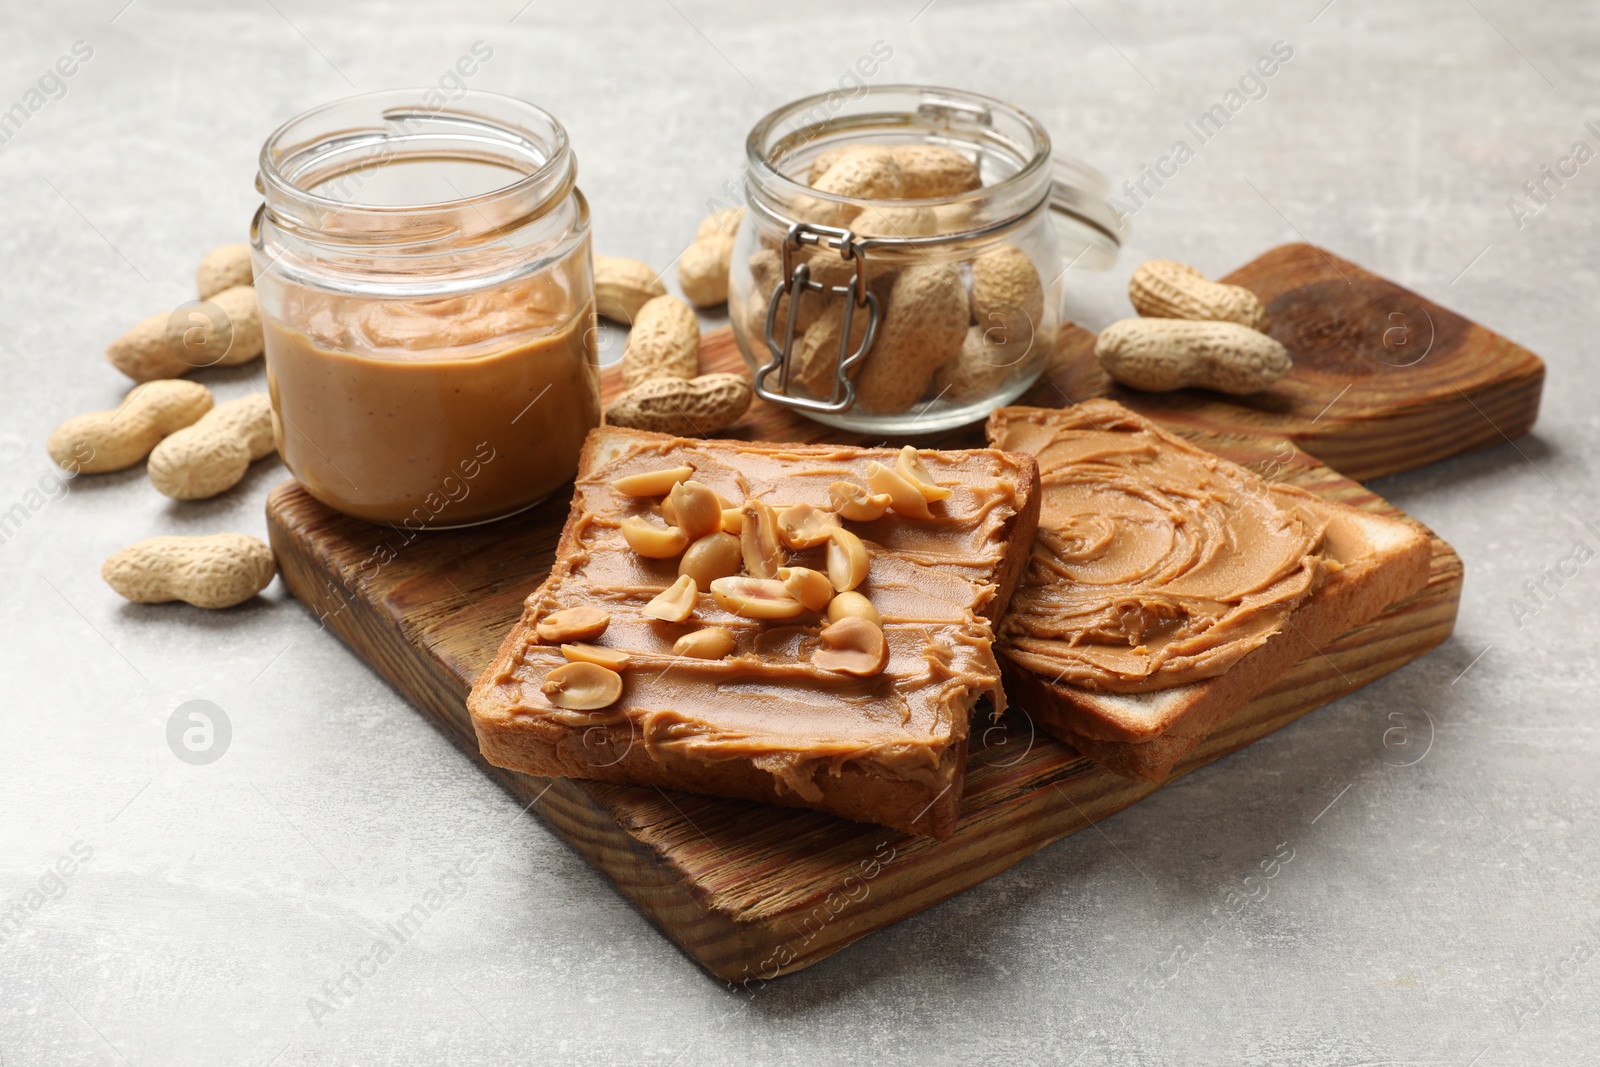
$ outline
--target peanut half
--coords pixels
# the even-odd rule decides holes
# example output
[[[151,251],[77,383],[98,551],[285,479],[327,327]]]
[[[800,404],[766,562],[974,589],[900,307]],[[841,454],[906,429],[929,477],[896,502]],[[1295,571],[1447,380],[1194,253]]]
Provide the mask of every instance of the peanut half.
[[[1262,391],[1286,375],[1293,365],[1285,346],[1267,335],[1237,323],[1170,319],[1140,318],[1115,322],[1098,334],[1094,353],[1105,371],[1118,382],[1143,390],[1161,393],[1195,385],[1234,395],[1245,395]]]
[[[708,627],[685,634],[677,639],[673,647],[673,655],[702,659],[715,660],[724,658],[736,648],[737,642],[732,632],[723,627]]]
[[[120,595],[135,603],[152,604],[180,600],[201,608],[216,609],[232,607],[255,596],[270,583],[276,571],[271,549],[263,542],[241,534],[226,533],[207,536],[161,536],[140,541],[110,556],[100,571],[104,580]]]
[[[867,619],[856,616],[847,616],[829,624],[818,635],[826,646],[813,653],[812,662],[815,667],[828,671],[866,677],[874,676],[884,671],[889,659],[889,648],[882,629]]]
[[[752,499],[746,501],[743,507],[741,542],[743,560],[746,571],[756,578],[774,578],[785,561],[775,511],[763,501]]]
[[[871,521],[881,518],[892,502],[892,497],[886,493],[870,493],[864,488],[854,483],[841,480],[830,484],[829,491],[832,508],[842,518],[853,521]]]
[[[914,446],[907,445],[902,447],[897,459],[896,470],[898,474],[913,485],[928,502],[936,502],[948,499],[953,491],[935,484],[932,476],[921,461]]]
[[[807,503],[801,502],[786,508],[778,514],[777,523],[779,536],[786,547],[797,550],[813,548],[826,542],[832,530],[840,527],[839,517],[831,512],[821,510]]]
[[[191,370],[211,366],[234,366],[250,361],[263,353],[263,330],[255,290],[249,286],[235,286],[217,293],[206,302],[215,312],[200,305],[189,305],[175,313],[156,314],[145,319],[109,345],[105,353],[109,362],[127,376],[141,382],[178,377]]]
[[[693,476],[695,469],[689,465],[629,475],[613,480],[611,486],[620,494],[630,497],[659,497],[668,495],[675,485]]]
[[[1265,307],[1257,295],[1241,286],[1212,282],[1196,269],[1180,262],[1169,260],[1152,260],[1141,265],[1133,272],[1128,289],[1131,302],[1142,317],[1233,322],[1265,333],[1270,328],[1270,319]]]
[[[754,396],[750,380],[739,374],[718,372],[687,380],[664,378],[644,382],[619,395],[605,411],[608,424],[681,436],[713,435],[736,423],[747,411]]]
[[[668,622],[678,623],[687,620],[694,611],[698,594],[697,583],[691,575],[683,574],[673,584],[651,599],[641,611],[644,616]]]
[[[559,646],[563,656],[570,662],[587,662],[615,671],[619,671],[627,666],[631,660],[630,654],[625,651],[586,643],[569,643]]]
[[[536,636],[544,643],[551,644],[591,641],[601,636],[609,624],[609,613],[594,605],[581,605],[556,611],[542,617],[535,626]]]
[[[698,374],[700,337],[698,321],[692,308],[675,297],[665,295],[649,299],[635,314],[622,357],[623,384],[630,389],[645,382],[661,378],[692,379]]]
[[[864,545],[858,536],[848,530],[840,528],[831,532],[826,552],[827,577],[836,591],[842,592],[854,589],[868,576],[870,560]]]
[[[836,622],[845,617],[859,617],[881,627],[883,622],[880,613],[867,597],[857,591],[852,590],[838,593],[827,605],[826,617],[829,622]]]
[[[716,532],[705,536],[689,545],[679,563],[678,574],[692,577],[699,588],[708,588],[713,580],[738,574],[742,563],[742,551],[739,537],[726,532]]]
[[[671,521],[682,530],[687,537],[694,541],[720,530],[722,505],[714,491],[701,483],[691,480],[686,480],[673,486],[664,505],[671,507]]]
[[[633,551],[642,557],[653,559],[664,559],[675,558],[685,551],[689,544],[687,536],[679,528],[657,526],[638,516],[631,516],[621,519],[620,528],[625,540]]]
[[[155,381],[133,388],[115,410],[81,414],[62,423],[50,435],[47,448],[53,460],[65,469],[86,473],[100,473],[125,469],[146,457],[163,438],[199,421],[213,406],[212,394],[205,386],[189,381]]]
[[[611,487],[623,496],[666,496],[678,482],[694,477],[694,467],[665,467],[660,470],[644,470],[638,474],[627,474],[613,480]]]
[[[653,269],[647,264],[635,259],[595,255],[593,264],[596,311],[599,316],[618,323],[631,324],[645,303],[655,298],[667,296],[667,290]]]
[[[717,605],[731,614],[750,619],[769,620],[793,618],[806,610],[805,605],[790,594],[781,580],[743,576],[719,578],[711,583],[710,591]]]
[[[188,500],[210,498],[240,483],[252,462],[275,452],[271,405],[267,395],[255,393],[216,406],[196,422],[164,438],[149,455],[148,471],[154,488],[173,499]]]
[[[897,513],[920,519],[932,519],[933,515],[928,507],[928,500],[920,488],[896,471],[884,466],[876,461],[869,461],[867,468],[868,486],[874,494],[885,495],[890,498],[890,507]]]
[[[606,707],[619,700],[623,686],[623,679],[617,672],[595,663],[586,661],[575,661],[553,669],[547,675],[540,692],[554,705],[567,710],[590,711]]]
[[[827,607],[834,596],[835,591],[829,577],[821,572],[803,567],[785,567],[779,569],[777,577],[791,596],[800,601],[808,610],[819,611]]]

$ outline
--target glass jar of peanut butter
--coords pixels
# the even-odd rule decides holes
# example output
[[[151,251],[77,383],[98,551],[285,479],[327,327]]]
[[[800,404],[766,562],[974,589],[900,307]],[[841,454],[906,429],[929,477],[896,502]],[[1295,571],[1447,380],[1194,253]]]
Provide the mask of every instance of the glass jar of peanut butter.
[[[314,497],[345,514],[415,530],[469,525],[507,516],[537,503],[573,476],[585,435],[600,422],[589,216],[565,130],[553,116],[532,104],[491,93],[396,90],[357,96],[309,111],[274,131],[262,149],[257,187],[265,199],[251,226],[255,281],[264,325],[267,371],[278,448],[287,467]]]
[[[789,103],[760,120],[746,140],[745,210],[729,271],[729,308],[736,340],[754,375],[756,394],[832,426],[877,435],[926,433],[978,421],[1024,392],[1049,365],[1065,315],[1064,295],[1071,272],[1103,270],[1113,263],[1126,230],[1108,205],[1106,180],[1087,165],[1053,154],[1049,135],[1037,120],[1011,105],[979,94],[934,87],[889,85],[826,93]]]

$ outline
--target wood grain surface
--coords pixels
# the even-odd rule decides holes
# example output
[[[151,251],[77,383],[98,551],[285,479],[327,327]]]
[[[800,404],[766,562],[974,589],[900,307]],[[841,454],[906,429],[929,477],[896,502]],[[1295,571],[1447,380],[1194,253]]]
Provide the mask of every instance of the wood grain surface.
[[[474,529],[415,533],[366,524],[326,509],[291,481],[274,491],[267,506],[271,538],[287,587],[368,662],[458,741],[462,749],[609,877],[655,924],[711,973],[730,982],[755,984],[810,965],[865,935],[971,887],[1047,844],[1110,815],[1161,787],[1108,773],[1033,726],[1025,708],[1012,708],[998,724],[975,723],[961,818],[954,836],[942,843],[798,809],[578,780],[543,780],[491,767],[479,758],[464,701],[472,681],[520,613],[522,600],[546,575],[567,509],[566,493],[511,519]],[[1226,754],[1398,667],[1445,640],[1453,628],[1462,581],[1461,560],[1436,536],[1429,586],[1296,665],[1181,763],[1173,778]],[[1235,462],[1334,499],[1385,514],[1399,514],[1392,506],[1253,421],[1288,416],[1190,396],[1138,407]],[[1082,363],[1093,336],[1073,329],[1061,343],[1053,372],[1021,402],[1054,406],[1093,394],[1095,377]],[[727,436],[772,440],[856,440],[759,401]],[[1336,376],[1307,370],[1288,412],[1330,403],[1344,386]],[[730,332],[721,329],[702,341],[702,371],[742,369]],[[1404,468],[1407,442],[1385,460],[1372,440],[1360,445],[1348,434],[1332,440],[1372,470]],[[1310,276],[1321,253],[1304,245],[1268,253]],[[918,440],[928,448],[981,445],[977,427]],[[1381,419],[1385,401],[1363,388],[1357,399]],[[608,397],[619,387],[614,370],[602,378]],[[1303,433],[1322,434],[1326,413]],[[1269,298],[1275,316],[1289,306]]]
[[[1528,432],[1537,418],[1546,368],[1541,358],[1503,337],[1388,280],[1307,243],[1275,248],[1221,280],[1251,289],[1265,302],[1273,322],[1269,332],[1289,349],[1295,368],[1272,388],[1250,397],[1229,397],[1197,391],[1153,395],[1115,386],[1092,357],[1094,334],[1075,330],[1064,338],[1055,371],[1030,396],[1053,395],[1052,407],[1091,396],[1108,396],[1171,427],[1222,435],[1285,437],[1349,478],[1360,481],[1421,467],[1456,454],[1499,444]]]

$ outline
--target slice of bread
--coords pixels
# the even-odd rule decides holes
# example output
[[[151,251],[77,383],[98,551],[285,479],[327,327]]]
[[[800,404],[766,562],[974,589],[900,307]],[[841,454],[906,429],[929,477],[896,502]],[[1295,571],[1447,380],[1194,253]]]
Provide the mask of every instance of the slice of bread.
[[[604,426],[591,433],[582,455],[571,508],[549,579],[527,599],[524,613],[467,701],[483,755],[493,764],[539,776],[588,778],[802,806],[942,839],[952,833],[962,794],[970,715],[984,695],[1003,708],[1000,670],[991,648],[993,630],[1025,568],[1038,516],[1038,473],[1033,457],[986,449],[918,453],[929,474],[954,495],[932,507],[933,521],[889,513],[877,521],[845,523],[868,548],[869,575],[859,588],[881,613],[890,650],[889,668],[866,679],[820,670],[809,662],[823,620],[815,613],[777,622],[756,622],[725,613],[702,590],[692,619],[680,624],[645,618],[639,610],[677,578],[677,559],[643,559],[629,550],[617,524],[628,515],[650,516],[653,500],[624,498],[611,485],[620,476],[683,466],[727,500],[761,499],[778,508],[802,501],[827,508],[832,480],[865,483],[870,460],[895,468],[897,450],[689,439]],[[616,704],[594,713],[573,713],[554,707],[541,691],[546,674],[565,663],[560,648],[537,639],[537,622],[552,612],[587,602],[608,610],[611,622],[595,643],[628,652],[623,695]],[[705,660],[671,655],[675,638],[708,625],[733,630],[738,646],[727,659]],[[789,564],[826,570],[823,547],[789,552]]]
[[[1344,633],[1373,619],[1391,604],[1420,591],[1427,582],[1432,555],[1430,539],[1418,525],[1317,498],[1298,489],[1268,482],[1215,456],[1233,475],[1314,517],[1323,528],[1320,548],[1327,572],[1313,590],[1296,601],[1278,627],[1219,674],[1180,685],[1117,692],[1064,682],[1037,648],[1026,654],[1007,644],[1016,631],[1002,622],[1000,650],[1008,694],[1042,726],[1115,774],[1158,781],[1205,738],[1288,669]],[[998,447],[1019,447],[1024,423],[1087,417],[1097,426],[1146,429],[1173,447],[1195,448],[1115,403],[1098,399],[1058,413],[1016,408],[998,410],[989,423],[989,440]],[[1067,581],[1042,568],[1031,568],[1024,581]],[[1047,478],[1041,531],[1047,535],[1051,526],[1050,488]]]

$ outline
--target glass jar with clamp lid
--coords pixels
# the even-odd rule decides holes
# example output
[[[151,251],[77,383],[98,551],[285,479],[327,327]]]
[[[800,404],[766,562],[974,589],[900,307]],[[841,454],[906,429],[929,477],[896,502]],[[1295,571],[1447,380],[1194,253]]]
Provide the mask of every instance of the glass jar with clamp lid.
[[[917,434],[970,424],[1023,393],[1049,365],[1060,328],[1065,281],[1073,271],[1106,269],[1114,259],[1125,230],[1108,205],[1105,179],[1085,164],[1053,156],[1049,135],[1037,121],[1013,106],[976,93],[901,84],[830,93],[796,101],[767,115],[747,140],[746,204],[730,272],[729,308],[738,344],[754,375],[757,394],[831,426],[875,434]]]

